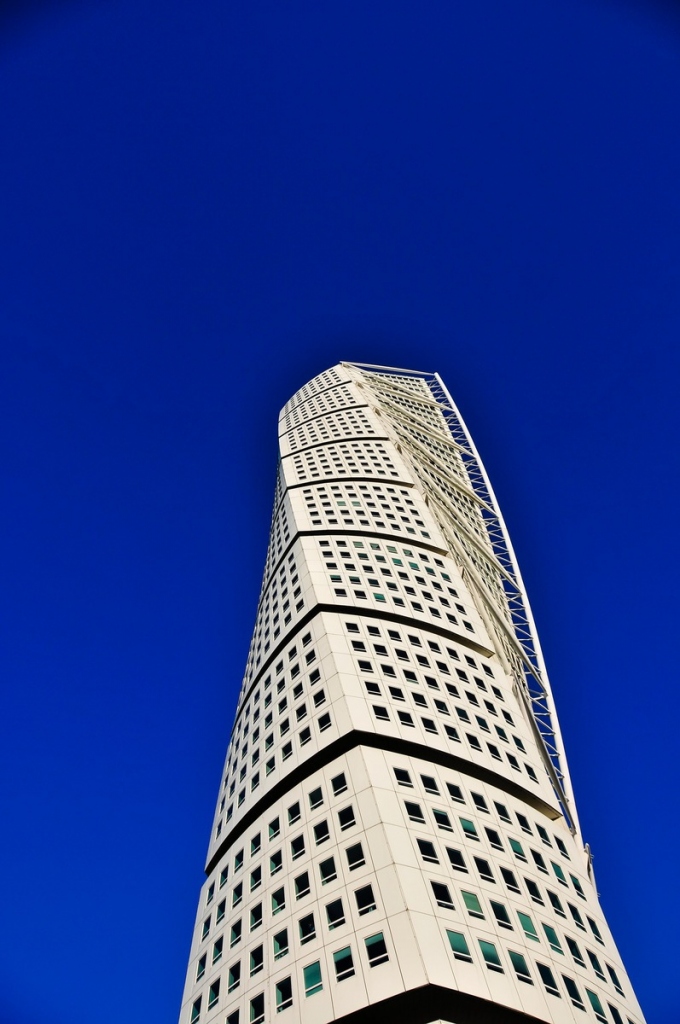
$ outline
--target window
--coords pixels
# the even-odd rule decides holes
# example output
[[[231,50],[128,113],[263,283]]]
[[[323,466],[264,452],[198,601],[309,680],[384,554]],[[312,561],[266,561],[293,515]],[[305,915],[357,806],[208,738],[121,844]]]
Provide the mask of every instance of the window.
[[[453,830],[448,814],[444,810],[433,809],[433,815],[436,823],[439,828],[446,831],[452,832]]]
[[[338,819],[341,830],[345,830],[356,824],[356,821],[352,805],[347,806],[349,807],[344,808],[338,812]]]
[[[298,900],[308,895],[310,891],[310,886],[309,875],[306,871],[295,878],[294,882],[296,898]]]
[[[406,769],[394,768],[395,777],[399,785],[400,785],[412,788],[413,784],[409,773]]]
[[[597,955],[586,948],[586,952],[594,972],[599,979],[606,980],[601,964]]]
[[[209,915],[205,920],[203,924],[202,933],[202,941],[206,938],[210,930],[211,918]]]
[[[257,888],[261,885],[262,877],[262,871],[261,867],[258,867],[251,872],[250,881],[250,886],[251,892]]]
[[[240,919],[232,925],[230,935],[230,946],[232,947],[237,944],[240,940],[242,935],[242,923]]]
[[[551,969],[547,966],[537,961],[536,965],[546,990],[550,994],[560,997],[555,978]]]
[[[263,1024],[264,1020],[264,993],[260,993],[250,1001],[250,1024]]]
[[[263,910],[261,902],[250,911],[250,930],[252,931],[261,925],[263,916]]]
[[[241,967],[240,960],[230,966],[228,973],[228,991],[229,993],[236,989],[240,985],[241,973]]]
[[[313,830],[315,842],[317,846],[328,840],[330,837],[330,833],[328,823],[324,820],[316,825]]]
[[[457,849],[446,847],[446,851],[452,868],[467,873],[468,870],[464,860],[462,852]]]
[[[460,818],[460,823],[466,838],[479,841],[479,837],[474,823],[468,819]]]
[[[289,977],[276,983],[275,991],[276,993],[276,1007],[277,1013],[286,1009],[292,1005],[292,989],[291,978]]]
[[[452,800],[456,802],[465,803],[462,791],[460,786],[451,783],[447,783],[447,789]]]
[[[415,822],[425,824],[425,819],[420,805],[416,803],[408,801],[405,801],[405,809],[410,820]]]
[[[609,974],[613,984],[617,992],[622,995],[624,994],[621,983],[616,972],[613,967],[606,963],[607,970]]]
[[[488,807],[485,798],[480,794],[472,792],[471,795],[476,808],[481,811],[489,813]]]
[[[305,853],[305,846],[304,835],[301,835],[294,838],[291,842],[291,852],[292,860],[297,859]]]
[[[250,976],[253,976],[263,969],[264,957],[263,946],[261,945],[250,952]]]
[[[585,925],[581,916],[580,911],[576,907],[569,903],[567,905],[570,911],[572,917],[576,925],[585,932]]]
[[[359,917],[376,910],[376,903],[371,885],[370,884],[358,889],[355,893],[355,898]]]
[[[605,1024],[606,1024],[606,1019],[602,1005],[598,995],[586,988],[586,994],[597,1019]]]
[[[276,837],[280,834],[280,822],[278,817],[270,822],[268,827],[269,839],[271,840]]]
[[[512,850],[516,857],[521,861],[526,862],[527,860],[520,842],[518,840],[510,838],[509,842]]]
[[[366,864],[361,843],[358,843],[346,849],[346,853],[348,865],[350,871],[354,870]]]
[[[365,944],[370,968],[372,968],[379,965],[389,960],[383,933],[380,932],[365,939]]]
[[[329,930],[336,928],[345,923],[345,918],[343,905],[341,898],[333,901],[326,906],[326,913]]]
[[[515,893],[520,893],[520,889],[516,877],[513,871],[501,866],[500,870],[505,883],[509,890]]]
[[[580,1009],[585,1010],[585,1007],[577,986],[573,979],[562,974],[562,978],[567,992],[571,1000],[573,1005]]]
[[[337,878],[337,873],[334,858],[331,857],[321,862],[319,869],[322,885],[327,884]]]
[[[555,929],[551,926],[543,922],[542,926],[551,949],[563,955],[563,950],[561,946]]]
[[[323,989],[321,972],[320,961],[317,961],[303,968],[303,976],[305,992],[305,996],[308,997],[322,990]]]
[[[299,934],[301,944],[305,944],[308,942],[313,940],[316,936],[315,922],[313,914],[308,914],[299,920]]]
[[[493,943],[481,939],[478,940],[484,961],[488,969],[496,972],[503,973],[503,969],[496,947]]]
[[[293,824],[300,820],[301,814],[300,806],[299,802],[295,802],[288,810],[288,821],[289,825]]]
[[[538,886],[532,879],[525,878],[524,880],[528,891],[532,900],[540,905],[545,905]]]
[[[465,936],[461,933],[447,930],[447,935],[454,958],[466,962],[472,962],[472,958],[469,949]]]
[[[531,918],[529,915],[518,911],[517,913],[521,926],[526,937],[532,940],[539,942],[539,937],[535,927]]]
[[[499,926],[512,930],[513,928],[506,907],[502,903],[491,900],[490,904],[496,920]]]
[[[532,857],[538,869],[544,873],[548,873],[546,865],[543,857],[541,853],[535,850],[531,849]]]
[[[529,984],[533,984],[526,960],[524,956],[517,952],[509,950],[508,954],[518,979],[519,980]]]
[[[597,924],[592,918],[588,917],[587,918],[588,923],[593,934],[597,941],[604,945],[604,941],[601,934]]]
[[[580,881],[577,877],[570,873],[570,878],[575,890],[580,897],[585,900],[586,896]]]
[[[274,958],[276,961],[289,953],[289,946],[288,933],[287,929],[284,929],[273,936],[273,942]]]
[[[213,947],[212,962],[214,964],[220,960],[223,953],[223,949],[224,939],[222,936],[214,943]]]
[[[282,851],[279,850],[272,854],[270,858],[270,874],[273,875],[282,869]]]
[[[566,942],[574,961],[580,966],[585,968],[586,965],[578,945],[575,940],[571,939],[569,936],[565,936]]]
[[[191,1014],[190,1018],[191,1024],[195,1024],[195,1022],[199,1020],[200,1016],[202,997],[199,996],[194,1002],[192,1006]]]
[[[436,782],[434,778],[430,776],[425,775],[421,775],[421,781],[426,792],[435,795],[439,795],[439,790]]]
[[[342,981],[349,977],[353,976],[355,972],[351,950],[351,947],[347,946],[333,953],[333,959],[337,981]]]
[[[331,784],[335,797],[348,789],[345,775],[342,773],[331,780]]]
[[[207,958],[207,954],[203,954],[199,959],[197,965],[196,977],[195,980],[197,981],[201,979],[205,973]]]
[[[461,892],[464,902],[470,916],[474,918],[484,919],[484,915],[482,909],[479,899],[476,894],[470,892],[462,891]]]
[[[439,863],[435,848],[432,842],[418,838],[416,841],[420,851],[423,861],[430,863]]]
[[[237,1009],[227,1016],[225,1024],[239,1024],[239,1010]]]
[[[560,883],[566,886],[568,884],[563,871],[560,865],[555,863],[556,862],[551,862],[552,867],[556,877]]]
[[[617,1008],[611,1004],[607,1004],[615,1024],[624,1024],[623,1019],[620,1014]],[[629,1024],[633,1023],[629,1021]]]
[[[566,914],[562,906],[561,902],[559,898],[556,894],[549,890],[547,890],[548,897],[551,904],[556,914],[562,917],[566,918]]]
[[[507,807],[501,803],[495,802],[494,805],[500,819],[505,822],[510,824],[512,823]]]
[[[274,916],[285,908],[285,891],[283,887],[275,891],[272,895],[271,900],[272,912]]]
[[[442,883],[432,881],[431,884],[432,889],[437,905],[445,909],[454,910],[454,906],[448,886]]]
[[[499,833],[494,829],[485,827],[485,832],[491,846],[498,850],[504,850],[503,845]]]

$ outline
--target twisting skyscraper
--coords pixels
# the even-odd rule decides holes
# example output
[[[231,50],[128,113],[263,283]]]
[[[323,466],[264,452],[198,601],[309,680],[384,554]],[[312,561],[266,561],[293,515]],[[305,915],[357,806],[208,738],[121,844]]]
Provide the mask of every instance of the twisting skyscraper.
[[[596,1021],[606,1024],[641,1024],[643,1018],[600,908],[588,851],[584,849],[551,693],[522,580],[491,486],[461,417],[438,375],[343,363],[316,377],[293,397],[280,414],[280,458],[270,542],[253,638],[221,783],[189,964],[180,1024],[262,1024],[266,1021],[361,1024],[386,1020],[416,1024],[444,1019],[459,1024]]]

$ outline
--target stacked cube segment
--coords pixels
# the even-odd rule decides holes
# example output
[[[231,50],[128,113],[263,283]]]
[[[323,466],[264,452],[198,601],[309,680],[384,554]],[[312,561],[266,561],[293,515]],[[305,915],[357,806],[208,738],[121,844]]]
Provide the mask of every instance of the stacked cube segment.
[[[483,466],[452,399],[437,374],[341,363],[307,383],[284,407],[279,420],[280,456],[271,533],[255,627],[221,783],[192,944],[180,1024],[302,1024],[447,1021],[642,1024],[643,1017],[599,904],[588,848],[583,845],[547,674],[514,553]]]

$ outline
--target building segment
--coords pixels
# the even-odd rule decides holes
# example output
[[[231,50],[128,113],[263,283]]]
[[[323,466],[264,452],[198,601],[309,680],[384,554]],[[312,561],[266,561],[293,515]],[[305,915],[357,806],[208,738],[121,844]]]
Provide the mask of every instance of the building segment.
[[[589,851],[581,836],[563,746],[534,623],[509,538],[484,468],[455,405],[437,374],[340,362],[308,383],[284,406],[279,419],[280,454],[271,534],[254,632],[220,788],[189,962],[180,1024],[303,1024],[449,1021],[458,1024],[595,1021],[605,1024],[642,1024],[644,1019],[599,904]]]

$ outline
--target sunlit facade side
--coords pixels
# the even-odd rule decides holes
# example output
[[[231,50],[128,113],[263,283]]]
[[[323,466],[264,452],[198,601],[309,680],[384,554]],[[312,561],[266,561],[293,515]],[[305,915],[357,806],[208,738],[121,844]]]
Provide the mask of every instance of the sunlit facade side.
[[[365,1023],[387,1019],[409,1022],[587,1022],[642,1024],[644,1019],[599,904],[588,848],[584,847],[547,674],[514,553],[483,466],[452,399],[437,374],[341,363],[307,383],[285,406],[279,418],[280,456],[270,542],[251,646],[219,792],[188,967],[180,1024]]]

